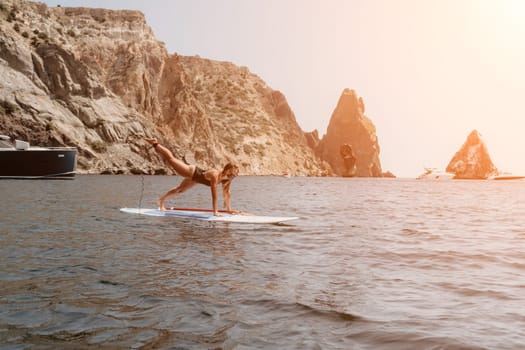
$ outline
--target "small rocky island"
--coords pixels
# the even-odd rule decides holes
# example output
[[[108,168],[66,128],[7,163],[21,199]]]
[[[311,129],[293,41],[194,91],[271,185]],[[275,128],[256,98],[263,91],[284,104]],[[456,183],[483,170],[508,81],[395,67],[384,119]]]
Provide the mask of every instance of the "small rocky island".
[[[474,129],[468,136],[465,142],[452,158],[446,169],[447,172],[455,174],[454,179],[485,179],[498,174],[498,170],[494,165],[489,155],[488,150],[479,133]]]
[[[446,168],[446,171],[442,171],[432,168],[426,168],[424,173],[417,178],[419,179],[440,180],[463,179],[476,180],[483,179],[499,179],[499,172],[491,160],[488,150],[480,135],[477,130],[473,130],[468,136],[466,140],[459,150],[454,155]],[[510,178],[516,178],[514,175]]]

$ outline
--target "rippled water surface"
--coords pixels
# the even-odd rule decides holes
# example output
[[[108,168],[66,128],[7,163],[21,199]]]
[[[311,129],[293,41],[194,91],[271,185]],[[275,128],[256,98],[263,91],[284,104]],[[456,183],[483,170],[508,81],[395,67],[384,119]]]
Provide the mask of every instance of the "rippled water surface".
[[[242,225],[139,216],[121,213],[119,207],[154,207],[157,196],[179,182],[178,177],[80,176],[71,181],[26,181],[6,180],[0,181],[0,349],[466,349],[523,349],[525,345],[525,181],[473,181],[427,182],[404,179],[368,179],[241,177],[233,181],[233,208],[267,215],[298,216],[302,219],[286,225]],[[167,204],[209,207],[211,202],[208,188],[200,186]]]

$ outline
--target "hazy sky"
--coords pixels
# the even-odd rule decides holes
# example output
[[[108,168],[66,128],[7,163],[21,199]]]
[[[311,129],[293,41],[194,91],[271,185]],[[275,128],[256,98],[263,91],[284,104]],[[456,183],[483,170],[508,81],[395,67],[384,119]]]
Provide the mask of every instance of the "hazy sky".
[[[383,170],[389,170],[399,177],[414,177],[423,172],[423,166],[444,169],[472,130],[478,130],[486,144],[493,162],[502,171],[525,174],[525,1],[517,0],[256,0],[61,0],[46,0],[49,5],[101,7],[115,9],[137,9],[144,13],[157,38],[165,43],[169,52],[231,62],[248,68],[263,79],[272,88],[285,94],[301,128],[307,132],[317,128],[321,137],[325,133],[331,115],[344,88],[354,89],[365,101],[366,113],[376,127],[381,150],[380,157]]]

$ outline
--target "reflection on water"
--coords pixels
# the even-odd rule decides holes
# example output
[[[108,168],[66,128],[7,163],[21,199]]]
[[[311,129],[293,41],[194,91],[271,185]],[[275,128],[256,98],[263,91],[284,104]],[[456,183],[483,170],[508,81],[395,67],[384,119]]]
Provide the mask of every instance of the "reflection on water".
[[[399,179],[363,179],[240,177],[233,183],[233,208],[269,215],[294,215],[302,218],[290,225],[243,225],[138,216],[121,213],[119,207],[154,206],[156,197],[179,181],[174,177],[144,177],[144,189],[138,176],[80,176],[73,181],[0,181],[4,201],[0,202],[0,345],[0,349],[115,349],[119,348],[170,349],[352,349],[520,349],[525,340],[523,305],[525,280],[525,181],[494,182],[476,181],[433,183]],[[201,207],[210,207],[209,190],[200,185],[173,203]]]

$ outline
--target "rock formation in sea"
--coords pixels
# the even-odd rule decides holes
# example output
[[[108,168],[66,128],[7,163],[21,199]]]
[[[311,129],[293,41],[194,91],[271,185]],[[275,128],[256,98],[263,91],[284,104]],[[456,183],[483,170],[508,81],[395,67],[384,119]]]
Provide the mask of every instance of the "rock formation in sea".
[[[39,146],[76,146],[79,151],[78,170],[83,173],[172,173],[142,140],[143,136],[156,136],[178,156],[204,167],[219,166],[230,159],[240,165],[241,174],[331,175],[332,171],[329,165],[316,157],[283,94],[271,88],[260,78],[245,67],[205,59],[168,54],[164,44],[156,39],[143,14],[137,11],[57,7],[21,0],[2,0],[0,6],[0,133],[27,140]]]
[[[375,177],[382,177],[382,173],[379,155],[380,150],[375,127],[371,120],[364,114],[365,110],[363,99],[357,96],[354,90],[349,89],[345,89],[340,96],[338,103],[331,117],[326,133],[315,149],[318,156],[322,159],[327,161],[337,175],[342,176]],[[347,145],[351,147],[355,156],[355,169],[349,172],[348,165],[345,165],[345,160],[340,151],[343,145]],[[311,140],[311,144],[315,145]]]
[[[455,179],[485,179],[498,174],[498,171],[492,162],[485,144],[482,140],[480,134],[474,129],[468,136],[465,142],[459,150],[453,157],[447,166],[446,171],[455,174]]]

